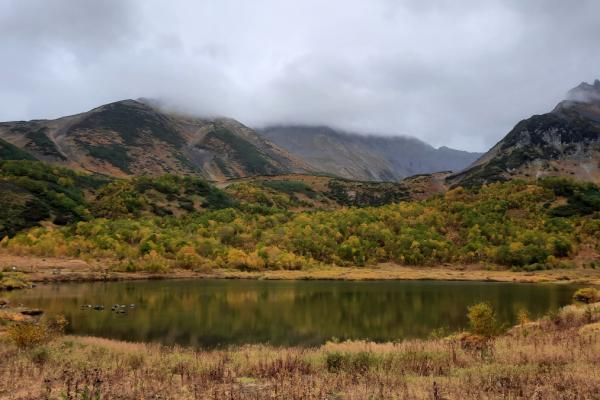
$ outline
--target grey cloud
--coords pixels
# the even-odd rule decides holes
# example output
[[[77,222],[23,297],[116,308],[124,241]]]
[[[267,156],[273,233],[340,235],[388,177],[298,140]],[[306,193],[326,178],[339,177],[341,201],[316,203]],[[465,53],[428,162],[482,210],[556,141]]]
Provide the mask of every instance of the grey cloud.
[[[501,138],[519,119],[550,110],[574,85],[600,77],[600,2],[589,0],[574,2],[551,0],[430,1],[358,0],[305,1],[255,0],[160,1],[156,0],[78,0],[11,0],[0,3],[0,120],[54,117],[82,111],[106,102],[126,98],[149,97],[161,99],[172,108],[197,115],[226,115],[256,126],[277,123],[327,124],[360,132],[415,136],[437,146],[444,145],[471,150],[484,150]]]

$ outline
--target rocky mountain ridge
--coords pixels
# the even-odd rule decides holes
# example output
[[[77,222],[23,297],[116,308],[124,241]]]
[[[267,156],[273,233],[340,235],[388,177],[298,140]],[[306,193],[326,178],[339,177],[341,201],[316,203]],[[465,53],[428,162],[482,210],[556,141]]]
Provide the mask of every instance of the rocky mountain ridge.
[[[600,182],[600,81],[596,80],[593,85],[584,82],[567,93],[566,100],[561,101],[550,113],[533,116],[520,122],[500,141],[469,168],[448,178],[450,185],[477,185],[516,178],[535,179],[547,176],[564,176],[591,182]]]
[[[133,100],[125,100],[108,104],[83,113],[54,120],[37,120],[0,123],[0,139],[29,153],[39,160],[117,177],[140,175],[158,175],[166,173],[185,174],[195,174],[210,180],[218,180],[256,175],[266,175],[296,172],[311,172],[312,168],[305,162],[273,144],[248,127],[234,120],[225,118],[208,119],[194,118],[166,113],[144,102]]]
[[[437,149],[415,138],[399,136],[391,137],[348,133],[325,126],[316,126],[299,125],[295,126],[272,126],[259,130],[265,137],[279,146],[304,159],[318,170],[348,179],[378,181],[398,181],[406,177],[419,174],[450,170],[459,171],[467,167],[479,157],[482,153],[473,153],[442,147]]]

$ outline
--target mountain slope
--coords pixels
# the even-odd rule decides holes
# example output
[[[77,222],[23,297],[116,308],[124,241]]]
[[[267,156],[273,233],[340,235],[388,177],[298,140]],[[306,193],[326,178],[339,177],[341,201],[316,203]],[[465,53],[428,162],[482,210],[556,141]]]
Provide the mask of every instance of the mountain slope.
[[[450,170],[458,171],[466,167],[478,158],[481,154],[455,150],[444,147],[437,149],[415,138],[401,137],[366,136],[338,131],[324,126],[274,126],[259,130],[264,136],[281,147],[301,157],[322,172],[335,175],[349,179],[383,181],[398,181],[405,177],[419,174]]]
[[[193,173],[208,179],[216,180],[256,175],[264,175],[311,171],[311,167],[304,162],[266,140],[251,129],[232,119],[207,119],[193,118],[167,113],[145,102],[130,100],[124,100],[99,107],[84,113],[52,120],[38,120],[0,123],[0,138],[41,160],[108,175],[121,177],[140,174],[159,175],[166,173],[188,174]]]
[[[269,206],[275,205],[290,210],[334,209],[341,207],[375,207],[402,201],[420,200],[445,191],[445,186],[440,186],[448,174],[436,174],[415,176],[398,182],[357,181],[329,176],[300,174],[291,174],[265,177],[265,176],[234,179],[218,183],[217,186],[224,189],[238,200]]]
[[[454,185],[470,186],[516,178],[537,178],[545,176],[567,176],[586,181],[600,182],[600,81],[596,80],[593,85],[584,83],[568,92],[567,99],[559,103],[551,112],[541,115],[535,115],[518,123],[505,137],[468,169],[448,178],[448,182]]]
[[[27,152],[12,144],[0,138],[0,160],[35,160],[35,158]]]
[[[170,215],[180,217],[193,213],[202,213],[208,210],[232,208],[268,215],[278,212],[337,209],[344,207],[369,207],[425,198],[442,190],[438,187],[430,184],[437,180],[443,182],[444,176],[420,176],[407,179],[401,182],[364,182],[319,175],[297,174],[245,177],[218,182],[214,185],[195,176],[182,176],[167,174],[159,176],[140,176],[122,179],[84,172],[29,159],[0,160],[0,239],[36,225],[49,226],[65,225],[93,218],[143,218]]]

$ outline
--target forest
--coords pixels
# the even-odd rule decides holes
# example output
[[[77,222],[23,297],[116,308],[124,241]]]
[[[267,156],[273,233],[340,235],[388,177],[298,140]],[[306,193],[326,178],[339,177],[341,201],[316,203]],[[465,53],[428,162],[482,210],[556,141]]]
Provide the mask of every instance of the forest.
[[[82,173],[33,161],[5,161],[0,164],[0,195],[6,207],[0,211],[1,247],[8,253],[104,260],[116,271],[138,271],[167,272],[174,267],[206,272],[216,267],[251,271],[271,269],[303,269],[321,266],[367,266],[385,262],[417,266],[479,263],[491,268],[511,268],[517,270],[533,270],[574,267],[579,252],[600,252],[600,187],[590,183],[581,183],[562,178],[546,178],[535,182],[514,180],[470,188],[456,188],[420,201],[399,201],[391,195],[388,204],[377,206],[347,206],[332,197],[333,191],[318,190],[300,181],[254,181],[234,183],[221,189],[196,177],[166,175],[156,178],[142,177],[120,180]],[[598,262],[584,260],[584,267],[599,268]]]

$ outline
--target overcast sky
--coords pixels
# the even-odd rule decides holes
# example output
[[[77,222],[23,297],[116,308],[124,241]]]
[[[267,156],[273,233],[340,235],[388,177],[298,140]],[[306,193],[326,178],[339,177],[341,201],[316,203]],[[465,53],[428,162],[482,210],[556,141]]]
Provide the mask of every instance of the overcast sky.
[[[191,114],[230,116],[254,127],[274,123],[326,124],[349,130],[390,135],[411,135],[437,146],[443,145],[482,152],[499,140],[520,119],[550,110],[573,85],[600,77],[600,1],[526,0],[397,1],[389,0],[168,0],[0,0],[0,120],[52,118],[84,111],[107,102],[138,97],[161,98]]]

